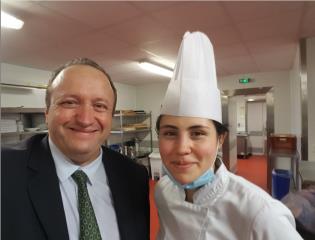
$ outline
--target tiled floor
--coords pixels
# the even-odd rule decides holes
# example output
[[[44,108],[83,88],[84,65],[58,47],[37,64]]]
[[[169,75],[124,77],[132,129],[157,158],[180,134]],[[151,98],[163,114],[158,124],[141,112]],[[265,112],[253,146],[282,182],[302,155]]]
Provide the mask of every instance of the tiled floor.
[[[239,175],[254,183],[262,188],[267,191],[267,160],[265,156],[250,156],[249,158],[245,159],[238,159],[237,166],[237,175]]]

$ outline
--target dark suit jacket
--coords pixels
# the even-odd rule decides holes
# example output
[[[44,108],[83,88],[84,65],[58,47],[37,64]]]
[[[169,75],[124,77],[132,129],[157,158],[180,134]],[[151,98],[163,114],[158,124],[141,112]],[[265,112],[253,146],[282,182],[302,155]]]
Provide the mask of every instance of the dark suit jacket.
[[[48,143],[48,139],[46,135],[35,135],[20,144],[10,148],[3,148],[1,159],[2,165],[1,169],[2,213],[1,212],[2,236],[2,240],[45,240],[43,239],[65,240],[69,239],[65,215],[59,185],[59,181],[56,173],[55,166]],[[148,175],[145,168],[133,162],[120,154],[103,147],[103,161],[111,192],[118,223],[120,235],[122,240],[136,240],[149,239],[150,218],[149,209],[149,194]]]

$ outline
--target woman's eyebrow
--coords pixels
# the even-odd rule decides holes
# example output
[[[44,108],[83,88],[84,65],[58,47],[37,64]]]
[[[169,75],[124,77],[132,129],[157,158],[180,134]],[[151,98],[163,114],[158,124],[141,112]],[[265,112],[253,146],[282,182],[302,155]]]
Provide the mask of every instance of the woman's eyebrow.
[[[199,129],[209,129],[209,127],[204,125],[192,125],[194,126],[190,126],[186,129],[192,130]],[[167,124],[166,125],[162,125],[160,128],[160,129],[164,129],[168,128],[176,130],[179,128],[173,125]]]
[[[190,126],[189,129],[209,129],[209,127],[204,125],[192,125],[194,126]]]
[[[169,125],[165,124],[167,125],[163,125],[159,128],[161,129],[168,128],[175,129],[179,129],[175,126],[173,125]]]

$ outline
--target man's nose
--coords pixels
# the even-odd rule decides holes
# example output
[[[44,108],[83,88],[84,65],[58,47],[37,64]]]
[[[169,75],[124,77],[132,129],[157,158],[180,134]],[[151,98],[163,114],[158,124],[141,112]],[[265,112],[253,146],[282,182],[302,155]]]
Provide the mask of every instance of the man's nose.
[[[77,110],[76,117],[76,121],[82,126],[87,126],[93,123],[94,115],[94,110],[92,106],[88,104],[83,104],[85,105],[81,105]]]

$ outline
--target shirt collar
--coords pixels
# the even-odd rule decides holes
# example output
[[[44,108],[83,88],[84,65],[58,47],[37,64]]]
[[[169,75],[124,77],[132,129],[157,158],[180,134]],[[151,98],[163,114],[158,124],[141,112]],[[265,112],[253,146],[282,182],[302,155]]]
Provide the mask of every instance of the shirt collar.
[[[88,178],[88,182],[92,185],[96,178],[95,174],[102,162],[102,156],[103,152],[101,147],[100,149],[100,153],[98,157],[90,163],[89,164],[82,167],[79,165],[74,164],[70,159],[63,154],[53,142],[50,137],[49,140],[49,144],[50,148],[56,168],[57,175],[59,179],[60,182],[63,182],[70,178],[73,173],[77,170],[79,169],[83,171],[87,174]]]

